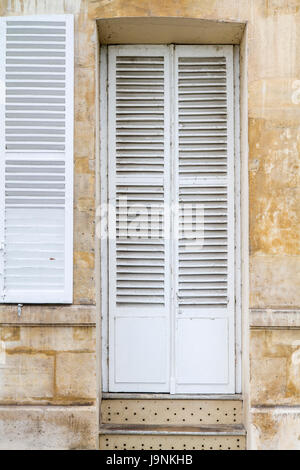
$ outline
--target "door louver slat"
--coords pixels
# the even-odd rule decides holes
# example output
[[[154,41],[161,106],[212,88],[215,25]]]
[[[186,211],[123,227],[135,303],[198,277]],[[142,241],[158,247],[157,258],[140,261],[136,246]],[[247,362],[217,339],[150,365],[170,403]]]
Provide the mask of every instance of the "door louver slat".
[[[117,235],[116,246],[116,268],[117,304],[135,305],[140,304],[164,304],[165,251],[164,246],[164,194],[163,187],[158,187],[140,185],[132,186],[125,186],[117,185],[116,192],[117,210],[116,215],[116,231]],[[131,278],[136,274],[143,275],[143,281],[142,285],[138,282],[138,278]]]
[[[138,174],[142,177],[163,175],[164,167],[164,57],[127,57],[117,57],[116,62],[116,145],[117,175],[130,176]],[[152,78],[147,74],[150,72],[154,74]],[[153,129],[153,121],[157,122]]]

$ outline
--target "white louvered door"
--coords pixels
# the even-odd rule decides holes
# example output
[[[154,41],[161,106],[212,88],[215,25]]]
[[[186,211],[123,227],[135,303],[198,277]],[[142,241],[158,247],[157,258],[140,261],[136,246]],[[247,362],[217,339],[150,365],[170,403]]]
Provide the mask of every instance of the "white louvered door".
[[[109,68],[108,80],[109,132],[108,147],[109,169],[109,201],[111,208],[109,219],[109,311],[110,333],[109,339],[110,391],[165,392],[169,391],[170,297],[170,246],[164,235],[170,225],[168,221],[169,213],[163,209],[170,204],[169,154],[170,144],[169,78],[170,72],[168,47],[160,46],[110,47],[108,56]]]
[[[176,317],[175,355],[176,393],[233,393],[235,389],[235,363],[234,270],[235,264],[234,243],[234,162],[233,51],[232,46],[175,46],[175,107],[176,113],[175,134],[176,148],[174,162],[175,183],[179,213],[174,229],[178,233],[175,278],[177,297],[174,309]]]
[[[0,237],[1,247],[1,281],[0,286],[2,303],[72,303],[73,217],[73,54],[73,15],[28,16],[0,18],[1,57],[0,62],[1,84],[0,167],[1,189],[0,213],[1,221]]]
[[[109,391],[116,392],[227,393],[235,393],[235,312],[234,271],[235,267],[234,196],[233,47],[227,46],[110,46],[108,57],[108,186],[110,208],[109,223]]]

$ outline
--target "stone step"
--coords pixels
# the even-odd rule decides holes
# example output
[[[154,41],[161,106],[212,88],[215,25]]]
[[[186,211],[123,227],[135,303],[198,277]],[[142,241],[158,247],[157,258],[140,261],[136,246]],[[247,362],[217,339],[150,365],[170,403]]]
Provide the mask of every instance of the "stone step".
[[[246,447],[246,433],[244,427],[240,425],[175,426],[139,425],[102,425],[100,428],[100,450],[244,450]]]
[[[206,397],[195,396],[194,398],[169,398],[154,396],[157,398],[141,398],[138,394],[139,398],[126,396],[126,398],[111,397],[103,399],[101,403],[101,424],[116,425],[120,424],[125,425],[192,425],[200,426],[209,425],[241,425],[243,422],[243,403],[241,399],[231,395],[225,398],[221,396],[212,398],[212,396]]]

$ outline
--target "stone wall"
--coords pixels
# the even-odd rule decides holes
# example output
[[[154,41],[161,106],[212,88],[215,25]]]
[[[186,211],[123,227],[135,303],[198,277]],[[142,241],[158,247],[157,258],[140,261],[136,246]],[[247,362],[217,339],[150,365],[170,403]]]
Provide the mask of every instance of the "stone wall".
[[[98,424],[97,404],[96,329],[96,310],[95,255],[95,74],[96,18],[170,16],[248,22],[248,106],[249,110],[250,262],[251,384],[251,444],[253,448],[300,448],[300,382],[299,378],[300,332],[299,311],[300,307],[299,196],[300,96],[300,0],[27,0],[1,0],[0,15],[12,15],[73,13],[75,17],[75,170],[74,306],[24,307],[21,319],[17,317],[15,306],[0,306],[1,340],[6,352],[0,352],[0,448],[96,448]]]

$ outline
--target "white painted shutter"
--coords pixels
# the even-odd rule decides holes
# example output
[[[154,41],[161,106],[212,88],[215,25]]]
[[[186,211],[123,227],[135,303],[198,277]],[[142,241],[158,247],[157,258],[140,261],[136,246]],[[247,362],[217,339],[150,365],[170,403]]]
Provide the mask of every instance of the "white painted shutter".
[[[0,262],[0,301],[7,303],[71,303],[72,299],[73,177],[73,17],[68,15],[0,18],[0,82],[1,86],[0,163],[1,192],[0,199],[0,239],[1,243]]]
[[[175,173],[177,193],[177,200],[180,210],[174,229],[179,234],[177,243],[175,280],[177,293],[175,354],[176,386],[176,393],[233,393],[235,389],[234,372],[234,198],[233,91],[233,51],[231,46],[175,46],[176,125],[176,144]],[[196,209],[198,214],[198,226],[196,226]]]
[[[109,170],[109,201],[110,205],[109,228],[110,241],[109,250],[109,391],[155,392],[165,392],[169,390],[169,346],[170,342],[169,319],[170,312],[169,285],[169,240],[165,240],[164,229],[168,230],[168,211],[164,212],[164,204],[169,205],[169,163],[170,141],[169,81],[169,61],[168,48],[163,46],[117,46],[109,48],[108,62],[109,130],[108,148]],[[150,216],[152,232],[148,232]]]

